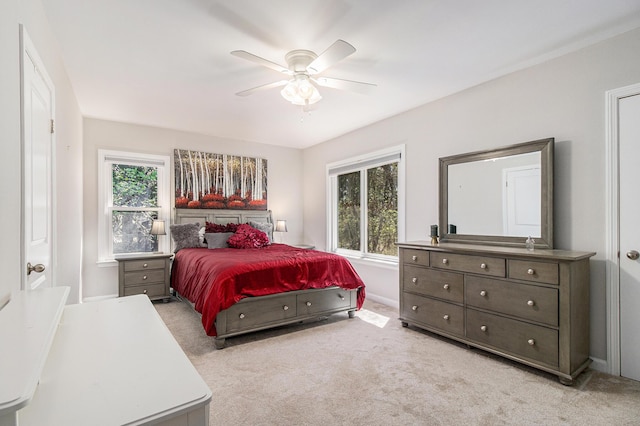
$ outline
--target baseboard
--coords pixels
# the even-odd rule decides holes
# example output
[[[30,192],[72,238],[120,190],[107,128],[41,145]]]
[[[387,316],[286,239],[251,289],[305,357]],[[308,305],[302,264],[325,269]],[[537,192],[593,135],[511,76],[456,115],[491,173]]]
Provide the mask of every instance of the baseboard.
[[[399,301],[380,296],[374,294],[367,293],[366,298],[378,303],[380,303],[394,308],[399,309]]]
[[[605,360],[597,358],[591,356],[592,364],[591,362],[590,368],[597,371],[604,373],[609,373],[609,369],[608,362]]]
[[[118,294],[113,294],[109,295],[97,296],[83,298],[82,303],[87,303],[110,299],[119,297],[118,296]]]

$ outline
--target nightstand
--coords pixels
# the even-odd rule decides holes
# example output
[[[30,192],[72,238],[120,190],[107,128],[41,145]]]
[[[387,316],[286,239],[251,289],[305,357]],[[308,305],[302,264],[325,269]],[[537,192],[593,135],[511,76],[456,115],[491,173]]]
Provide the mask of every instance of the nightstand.
[[[141,294],[145,294],[152,300],[162,299],[167,303],[170,299],[170,260],[173,254],[157,253],[151,253],[147,254],[125,255],[115,257],[119,264],[119,297]]]

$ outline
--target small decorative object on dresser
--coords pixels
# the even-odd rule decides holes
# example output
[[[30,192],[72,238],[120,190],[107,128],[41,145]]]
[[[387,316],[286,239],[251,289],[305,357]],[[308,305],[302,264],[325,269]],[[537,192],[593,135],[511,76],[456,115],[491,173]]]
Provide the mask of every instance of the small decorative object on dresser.
[[[119,297],[128,296],[136,294],[145,294],[152,300],[162,299],[166,302],[170,301],[170,260],[173,254],[155,253],[147,254],[125,255],[115,257],[119,264]]]
[[[425,241],[398,243],[400,259],[400,319],[405,327],[409,324],[557,375],[563,384],[570,384],[590,364],[589,353],[589,259],[596,253],[546,249],[532,251],[522,248],[443,243],[436,247]]]

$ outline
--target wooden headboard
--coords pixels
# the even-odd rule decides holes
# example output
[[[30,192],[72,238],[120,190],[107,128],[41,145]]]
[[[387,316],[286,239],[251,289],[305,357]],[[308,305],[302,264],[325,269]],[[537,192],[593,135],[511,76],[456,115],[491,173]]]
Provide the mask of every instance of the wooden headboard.
[[[203,226],[208,222],[219,224],[236,223],[242,224],[251,221],[262,223],[273,223],[272,214],[271,210],[236,210],[214,209],[187,209],[177,208],[173,210],[175,211],[173,223],[177,224],[194,223],[199,223]]]

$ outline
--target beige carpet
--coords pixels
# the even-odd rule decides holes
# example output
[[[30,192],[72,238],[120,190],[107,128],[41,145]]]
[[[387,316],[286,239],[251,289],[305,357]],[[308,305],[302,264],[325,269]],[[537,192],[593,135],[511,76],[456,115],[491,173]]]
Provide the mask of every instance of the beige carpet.
[[[164,321],[213,392],[211,407],[211,425],[445,425],[463,424],[484,425],[640,425],[640,382],[588,370],[580,376],[573,387],[562,386],[555,377],[415,329],[402,327],[395,309],[368,300],[353,320],[345,314],[337,314],[328,319],[227,339],[226,349],[216,350],[202,328],[199,316],[185,303],[175,302],[155,305]]]

